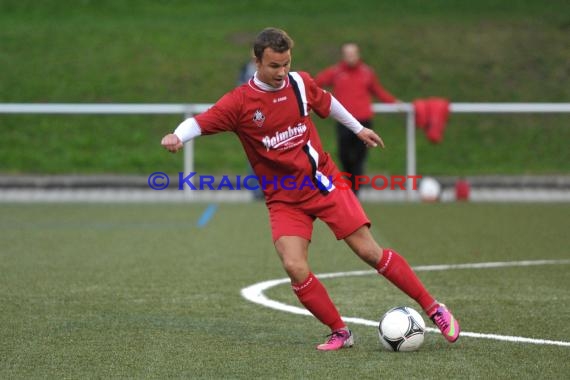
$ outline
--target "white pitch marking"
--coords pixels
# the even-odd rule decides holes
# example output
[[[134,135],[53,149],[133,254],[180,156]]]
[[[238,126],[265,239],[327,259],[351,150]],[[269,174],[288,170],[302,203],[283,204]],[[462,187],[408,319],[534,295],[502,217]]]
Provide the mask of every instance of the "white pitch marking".
[[[308,310],[269,299],[264,293],[264,291],[276,286],[283,284],[290,283],[290,278],[281,278],[283,279],[270,280],[254,284],[242,289],[240,294],[248,301],[270,308],[295,314],[311,316],[311,314]],[[417,266],[412,268],[416,271],[437,271],[461,269],[479,269],[511,267],[563,264],[570,264],[570,260],[539,260],[533,261],[525,260],[527,261],[476,263],[439,265]],[[484,339],[488,339],[511,342],[562,346],[570,347],[570,342],[530,338],[492,334],[469,332],[462,331],[460,336]],[[376,271],[370,270],[328,273],[316,275],[320,279],[376,274]],[[341,317],[346,322],[369,326],[377,326],[379,322],[353,317]],[[426,328],[426,331],[439,333],[439,330],[434,328]]]

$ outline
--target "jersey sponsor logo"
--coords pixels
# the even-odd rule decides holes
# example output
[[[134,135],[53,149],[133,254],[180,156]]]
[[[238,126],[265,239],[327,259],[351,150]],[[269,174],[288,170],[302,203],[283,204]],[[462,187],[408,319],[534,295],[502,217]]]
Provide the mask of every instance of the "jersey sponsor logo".
[[[255,123],[258,128],[262,126],[265,120],[265,116],[260,109],[257,109],[254,113],[253,118],[253,122]]]
[[[292,144],[293,140],[300,138],[308,129],[305,123],[299,123],[293,127],[289,126],[286,130],[282,131],[278,131],[272,136],[266,136],[262,138],[262,142],[268,152],[271,149],[277,149],[281,147],[287,148]]]
[[[273,99],[273,103],[277,103],[282,102],[287,100],[287,96],[284,96],[276,98]]]

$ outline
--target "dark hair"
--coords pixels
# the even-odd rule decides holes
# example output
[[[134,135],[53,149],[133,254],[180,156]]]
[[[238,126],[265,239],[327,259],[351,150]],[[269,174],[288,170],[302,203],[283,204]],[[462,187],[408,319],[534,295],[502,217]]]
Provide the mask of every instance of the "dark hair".
[[[280,29],[274,28],[264,28],[257,36],[254,42],[253,49],[254,54],[257,59],[260,60],[262,59],[263,53],[266,48],[270,48],[276,52],[282,53],[293,48],[295,42],[288,36],[286,32]]]

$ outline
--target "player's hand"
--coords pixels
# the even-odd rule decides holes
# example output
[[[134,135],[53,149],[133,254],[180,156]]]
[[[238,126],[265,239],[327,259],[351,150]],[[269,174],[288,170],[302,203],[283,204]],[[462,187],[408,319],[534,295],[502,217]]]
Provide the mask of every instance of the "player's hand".
[[[368,128],[363,128],[356,136],[369,148],[373,148],[379,146],[383,149],[385,147],[384,143],[381,137],[372,130]]]
[[[174,134],[168,134],[163,137],[161,141],[161,145],[171,152],[174,153],[183,148],[183,144],[178,137]]]

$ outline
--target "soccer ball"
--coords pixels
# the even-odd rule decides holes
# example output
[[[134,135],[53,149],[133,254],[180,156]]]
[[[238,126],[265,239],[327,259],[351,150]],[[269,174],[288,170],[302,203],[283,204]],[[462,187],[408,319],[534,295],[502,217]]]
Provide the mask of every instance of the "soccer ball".
[[[380,320],[378,328],[379,337],[380,341],[385,348],[391,351],[414,351],[420,348],[424,340],[425,322],[417,311],[409,307],[402,306],[393,308],[386,312]]]
[[[423,202],[437,202],[441,194],[441,186],[439,182],[435,179],[431,177],[424,177],[420,182],[419,187],[419,191],[420,197]]]

